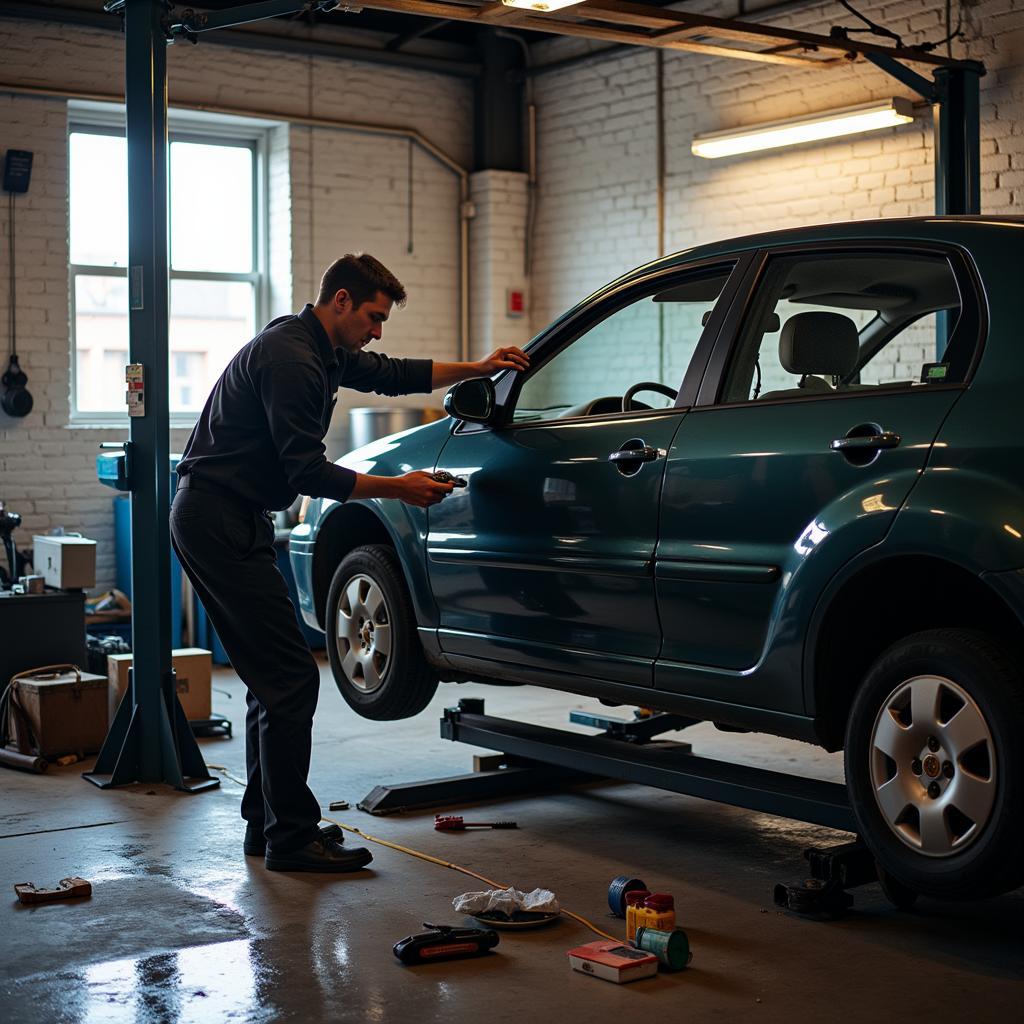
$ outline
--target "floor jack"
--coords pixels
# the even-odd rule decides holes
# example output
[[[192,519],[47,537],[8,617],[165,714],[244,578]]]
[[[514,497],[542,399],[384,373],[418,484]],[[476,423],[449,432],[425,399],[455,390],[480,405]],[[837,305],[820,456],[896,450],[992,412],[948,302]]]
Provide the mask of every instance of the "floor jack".
[[[843,916],[853,905],[853,896],[846,890],[878,881],[886,898],[898,909],[910,909],[916,901],[918,894],[887,874],[877,863],[865,845],[859,840],[833,847],[804,849],[803,856],[809,862],[811,876],[802,882],[789,885],[781,883],[774,887],[774,901],[777,906],[803,916],[825,919],[833,919]]]

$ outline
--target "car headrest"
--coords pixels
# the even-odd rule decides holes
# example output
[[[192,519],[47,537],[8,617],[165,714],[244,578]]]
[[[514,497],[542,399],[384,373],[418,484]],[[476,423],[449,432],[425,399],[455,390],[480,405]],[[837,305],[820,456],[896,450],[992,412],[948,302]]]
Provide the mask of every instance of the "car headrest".
[[[779,360],[784,369],[794,375],[825,375],[844,376],[853,371],[856,366],[859,348],[858,330],[853,320],[841,314],[830,312],[808,311],[791,316],[783,326],[779,344]]]

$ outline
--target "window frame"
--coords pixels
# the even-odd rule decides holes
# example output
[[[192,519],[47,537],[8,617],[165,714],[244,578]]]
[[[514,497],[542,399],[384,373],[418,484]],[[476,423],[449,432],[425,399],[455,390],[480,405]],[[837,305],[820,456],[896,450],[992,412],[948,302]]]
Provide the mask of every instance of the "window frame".
[[[533,429],[619,418],[650,418],[674,414],[689,407],[696,399],[699,385],[728,309],[732,306],[736,290],[746,278],[750,254],[739,252],[718,255],[642,273],[612,282],[559,318],[537,336],[526,348],[531,360],[531,368],[526,374],[508,371],[496,380],[496,412],[489,424],[460,422],[455,432],[462,433],[491,430]],[[670,407],[578,417],[514,422],[512,416],[524,383],[559,354],[603,321],[633,303],[679,283],[691,276],[712,272],[719,268],[728,274],[725,284],[701,333],[680,383],[676,402]]]
[[[801,242],[762,248],[756,251],[740,284],[711,356],[694,406],[695,410],[744,407],[752,405],[767,406],[825,400],[842,401],[865,393],[860,391],[826,394],[813,392],[805,396],[791,396],[754,403],[749,400],[727,402],[720,400],[742,332],[769,264],[775,259],[796,257],[811,258],[817,255],[853,255],[877,253],[883,251],[918,256],[942,257],[948,260],[961,296],[961,317],[950,343],[959,336],[973,337],[973,351],[962,381],[929,384],[927,388],[907,389],[903,384],[881,385],[874,391],[879,394],[914,394],[947,389],[966,389],[970,384],[983,355],[988,329],[987,299],[980,275],[969,251],[953,241],[865,237],[832,241]]]
[[[250,125],[247,119],[174,109],[168,111],[168,150],[167,193],[170,204],[171,186],[170,144],[175,141],[249,148],[253,155],[252,206],[252,269],[248,272],[187,271],[172,269],[170,249],[171,228],[168,223],[168,304],[170,309],[170,288],[174,280],[250,283],[253,288],[253,316],[257,328],[268,320],[270,299],[269,274],[269,194],[268,183],[269,123],[254,120]],[[125,137],[125,107],[116,105],[84,103],[69,106],[67,131],[68,147],[68,182],[69,252],[68,257],[70,386],[69,421],[73,426],[127,426],[129,419],[126,404],[117,409],[83,411],[78,408],[76,281],[78,277],[127,277],[127,268],[73,263],[70,257],[70,190],[71,186],[70,139],[72,134],[90,134]],[[199,413],[171,410],[169,426],[173,429],[191,429]],[[168,372],[168,389],[172,383]]]

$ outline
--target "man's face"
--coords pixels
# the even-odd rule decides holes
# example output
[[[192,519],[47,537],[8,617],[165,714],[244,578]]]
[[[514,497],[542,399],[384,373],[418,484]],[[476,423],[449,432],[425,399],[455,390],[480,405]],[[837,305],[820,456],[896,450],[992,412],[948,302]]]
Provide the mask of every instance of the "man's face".
[[[383,324],[389,317],[393,304],[392,299],[379,290],[374,297],[356,306],[347,291],[341,290],[335,295],[332,307],[334,328],[332,340],[335,346],[343,348],[350,353],[358,352],[373,341],[381,338]]]

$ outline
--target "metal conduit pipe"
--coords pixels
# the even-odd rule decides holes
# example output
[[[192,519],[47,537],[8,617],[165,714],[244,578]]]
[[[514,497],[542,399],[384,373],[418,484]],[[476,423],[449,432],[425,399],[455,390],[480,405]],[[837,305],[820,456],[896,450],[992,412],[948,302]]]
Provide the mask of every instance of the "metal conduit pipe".
[[[469,171],[442,149],[414,129],[291,114],[283,114],[219,105],[183,102],[174,104],[176,108],[224,115],[274,120],[305,127],[315,127],[354,133],[409,139],[459,178],[460,261],[459,306],[459,353],[461,361],[467,361],[469,356],[469,241],[468,220],[470,215],[469,200]],[[0,82],[0,94],[23,95],[44,98],[72,99],[121,104],[125,103],[123,94],[111,94],[23,85]]]

